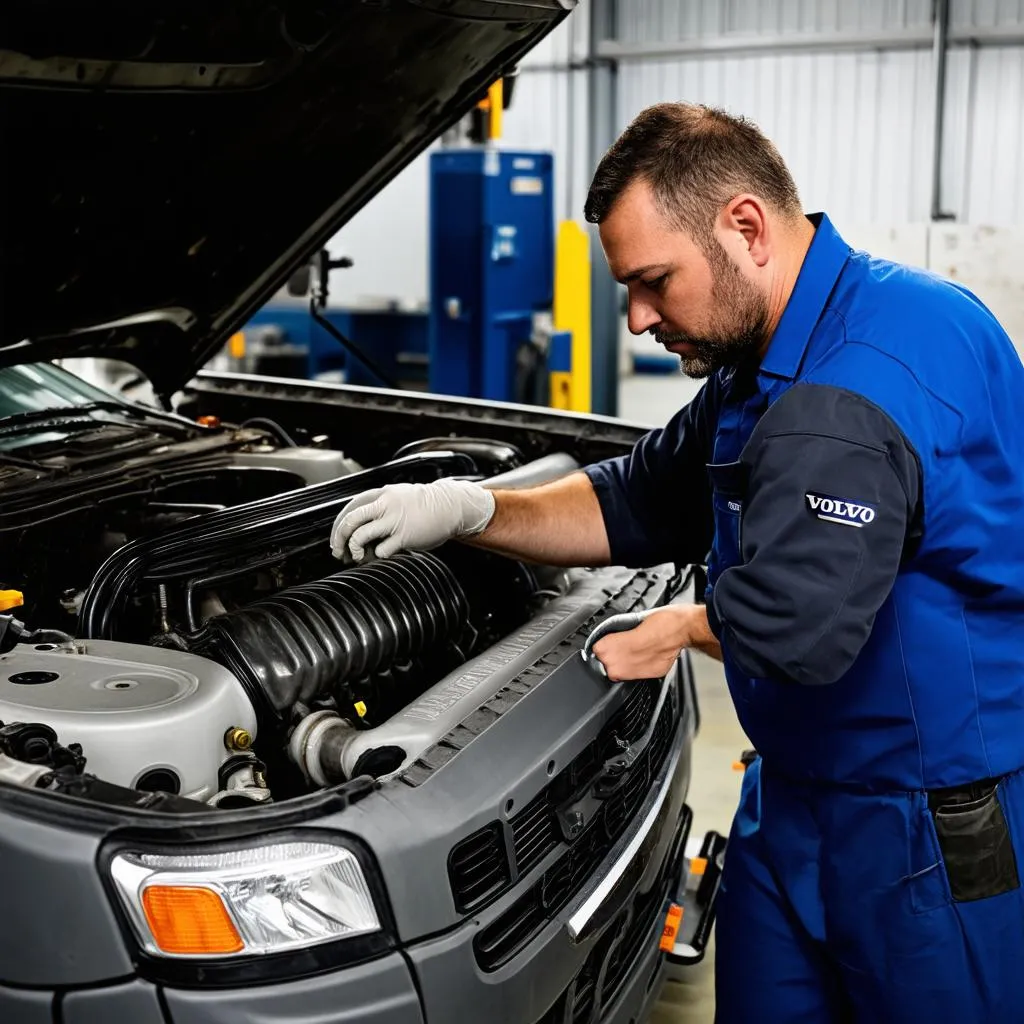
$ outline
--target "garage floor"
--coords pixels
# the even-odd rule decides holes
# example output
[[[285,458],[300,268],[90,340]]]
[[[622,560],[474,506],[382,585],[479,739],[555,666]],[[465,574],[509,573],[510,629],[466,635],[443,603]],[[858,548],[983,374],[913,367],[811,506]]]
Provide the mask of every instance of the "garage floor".
[[[694,813],[694,832],[701,835],[710,828],[727,833],[739,795],[741,775],[732,768],[733,762],[749,744],[739,726],[725,685],[721,665],[697,653],[694,658],[702,722],[700,734],[695,744],[693,771],[689,801]],[[674,374],[669,376],[635,376],[623,378],[620,387],[620,416],[643,424],[662,425],[694,395],[700,384]],[[670,982],[649,1024],[712,1024],[713,1014],[713,947],[704,961],[682,982]]]

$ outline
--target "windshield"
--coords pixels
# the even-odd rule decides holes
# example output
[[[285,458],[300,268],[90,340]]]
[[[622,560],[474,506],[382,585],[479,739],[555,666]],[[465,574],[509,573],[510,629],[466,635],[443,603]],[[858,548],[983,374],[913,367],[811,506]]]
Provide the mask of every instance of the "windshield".
[[[61,368],[47,363],[35,363],[0,368],[0,427],[4,418],[22,413],[66,409],[98,402],[109,402],[116,399],[112,394],[92,385]]]
[[[0,368],[0,452],[11,452],[44,444],[60,443],[94,419],[110,421],[118,416],[118,407],[124,405],[116,396],[55,365],[47,363],[33,363]],[[125,425],[132,422],[127,416],[138,416],[133,407],[125,406]],[[54,422],[70,416],[78,421],[77,425]],[[48,423],[47,412],[55,415]],[[101,417],[95,414],[102,409]]]

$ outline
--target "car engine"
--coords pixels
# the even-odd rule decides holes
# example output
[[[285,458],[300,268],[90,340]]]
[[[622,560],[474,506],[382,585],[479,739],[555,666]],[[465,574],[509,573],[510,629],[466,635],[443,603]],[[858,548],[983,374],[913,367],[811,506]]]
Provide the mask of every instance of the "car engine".
[[[73,794],[113,804],[186,812],[245,807],[286,800],[364,776],[385,778],[411,763],[501,687],[501,666],[540,644],[552,644],[581,627],[636,575],[619,568],[568,571],[525,564],[459,543],[348,567],[332,558],[326,538],[335,516],[356,493],[393,481],[425,482],[447,475],[483,480],[487,486],[519,486],[557,477],[577,467],[572,458],[557,454],[524,463],[510,447],[481,439],[406,445],[393,459],[367,470],[293,449],[280,452],[281,470],[315,474],[305,485],[172,520],[109,551],[77,603],[77,620],[67,632],[46,621],[35,631],[13,615],[0,615],[0,780]]]

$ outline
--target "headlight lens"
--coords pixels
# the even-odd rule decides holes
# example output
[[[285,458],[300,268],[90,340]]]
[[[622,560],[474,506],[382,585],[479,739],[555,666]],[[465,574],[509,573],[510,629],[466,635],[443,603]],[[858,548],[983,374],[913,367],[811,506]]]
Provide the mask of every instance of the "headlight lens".
[[[186,958],[234,958],[287,951],[380,930],[381,923],[362,869],[351,851],[331,844],[315,842],[289,842],[221,853],[168,855],[123,852],[112,860],[111,875],[143,948],[158,956]]]

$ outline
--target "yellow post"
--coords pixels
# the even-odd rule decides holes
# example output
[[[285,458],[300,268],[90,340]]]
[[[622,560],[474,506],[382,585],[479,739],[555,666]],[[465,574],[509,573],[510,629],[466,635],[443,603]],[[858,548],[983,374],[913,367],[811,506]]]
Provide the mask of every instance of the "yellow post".
[[[488,91],[489,129],[489,138],[493,140],[501,137],[503,122],[503,79],[499,78],[496,82],[492,84]]]
[[[571,372],[555,371],[549,374],[549,388],[550,392],[549,401],[549,407],[558,410],[572,410],[572,381]]]
[[[556,246],[554,302],[553,318],[555,330],[572,332],[569,408],[574,411],[589,412],[591,408],[591,292],[590,241],[586,230],[576,221],[564,221],[559,224]]]

